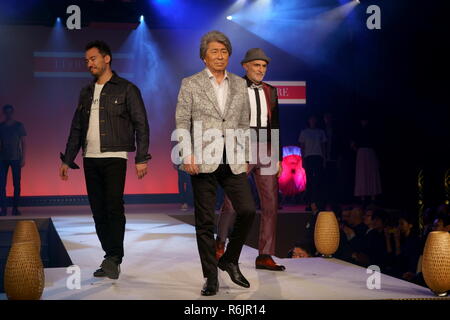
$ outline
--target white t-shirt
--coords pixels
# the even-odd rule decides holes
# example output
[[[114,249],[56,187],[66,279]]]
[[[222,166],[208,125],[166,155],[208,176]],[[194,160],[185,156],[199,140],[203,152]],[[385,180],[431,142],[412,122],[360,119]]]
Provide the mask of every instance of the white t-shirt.
[[[302,152],[302,157],[305,158],[314,155],[318,155],[324,157],[321,145],[327,141],[325,133],[322,129],[317,128],[313,129],[312,128],[308,128],[301,131],[299,138],[299,142],[305,146]]]
[[[89,124],[87,135],[87,145],[86,152],[84,157],[87,158],[110,158],[110,157],[127,159],[127,152],[101,152],[100,149],[99,109],[100,94],[104,86],[104,84],[101,85],[96,83],[95,86],[94,95],[90,113]]]

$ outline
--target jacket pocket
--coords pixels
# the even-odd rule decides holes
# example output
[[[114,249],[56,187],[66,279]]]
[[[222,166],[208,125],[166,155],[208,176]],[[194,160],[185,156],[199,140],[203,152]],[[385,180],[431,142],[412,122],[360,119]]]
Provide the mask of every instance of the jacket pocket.
[[[108,97],[108,106],[107,104],[108,112],[113,116],[121,116],[125,114],[126,110],[125,96],[123,95],[112,95]]]

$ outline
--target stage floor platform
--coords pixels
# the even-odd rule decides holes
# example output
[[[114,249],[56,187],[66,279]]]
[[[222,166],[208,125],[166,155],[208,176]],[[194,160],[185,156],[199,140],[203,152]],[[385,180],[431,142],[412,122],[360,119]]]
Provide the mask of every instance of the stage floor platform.
[[[145,213],[136,208],[128,211],[125,237],[125,254],[120,278],[116,280],[94,278],[92,274],[102,261],[103,252],[96,235],[92,217],[79,209],[68,210],[60,206],[61,214],[52,215],[53,222],[74,264],[81,268],[81,289],[69,290],[66,286],[68,275],[65,268],[45,269],[46,283],[42,299],[53,300],[67,299],[71,300],[88,299],[163,299],[174,300],[219,299],[223,300],[242,299],[272,300],[270,299],[317,300],[425,299],[434,298],[433,294],[426,288],[384,275],[381,276],[381,289],[368,289],[366,283],[369,276],[365,269],[336,259],[310,258],[300,259],[276,259],[287,267],[285,273],[254,269],[254,260],[258,251],[245,245],[241,256],[240,268],[252,285],[249,289],[242,288],[232,283],[227,274],[219,270],[220,291],[215,297],[201,297],[200,292],[203,282],[195,235],[195,228],[173,217],[175,212],[162,212]],[[33,217],[46,216],[43,208],[41,213],[36,213]],[[0,299],[6,299],[5,294],[1,294]]]

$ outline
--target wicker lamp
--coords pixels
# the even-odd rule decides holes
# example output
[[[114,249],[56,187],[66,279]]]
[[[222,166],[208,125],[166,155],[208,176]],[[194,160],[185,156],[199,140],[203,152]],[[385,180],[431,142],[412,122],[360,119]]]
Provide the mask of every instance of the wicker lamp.
[[[438,296],[446,296],[448,291],[450,290],[450,233],[442,231],[436,231],[430,233],[427,238],[423,254],[422,267],[423,276],[426,283],[433,293],[434,293]]]
[[[323,211],[319,213],[316,221],[314,235],[314,240],[317,251],[322,254],[323,257],[327,258],[331,258],[332,256],[337,250],[339,246],[340,234],[338,222],[335,215],[333,211]]]
[[[42,261],[34,243],[29,241],[25,242],[19,242],[13,243],[9,253],[5,269],[4,278],[4,284],[5,292],[9,300],[38,300],[41,298],[45,283],[44,272]]]
[[[35,222],[31,220],[22,220],[17,222],[14,232],[13,237],[12,243],[22,242],[26,242],[30,241],[36,246],[39,253],[41,248],[41,241],[37,226]]]

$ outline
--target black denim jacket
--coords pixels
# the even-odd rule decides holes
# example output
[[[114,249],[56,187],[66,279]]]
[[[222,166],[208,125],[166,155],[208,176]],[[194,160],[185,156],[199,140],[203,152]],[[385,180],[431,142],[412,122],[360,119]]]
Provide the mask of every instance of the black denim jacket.
[[[149,144],[149,128],[146,110],[139,89],[132,83],[120,77],[114,72],[112,77],[105,85],[102,90],[100,98],[99,122],[100,136],[100,146],[101,152],[111,152],[124,151],[131,152],[136,151],[135,163],[143,163],[152,158],[148,152]],[[86,151],[86,137],[89,124],[90,112],[93,98],[95,81],[82,89],[79,98],[79,102],[72,121],[70,132],[66,147],[65,153],[60,155],[61,160],[72,169],[79,169],[79,167],[74,161],[80,149],[83,148],[83,155]]]

